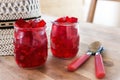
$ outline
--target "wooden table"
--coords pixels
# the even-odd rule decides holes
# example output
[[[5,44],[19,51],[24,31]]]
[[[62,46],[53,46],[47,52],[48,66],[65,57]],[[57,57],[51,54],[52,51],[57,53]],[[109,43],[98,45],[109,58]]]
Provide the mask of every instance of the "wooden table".
[[[105,26],[98,25],[87,23],[80,23],[80,48],[79,52],[77,56],[71,59],[66,60],[53,57],[51,53],[50,48],[48,53],[49,55],[46,63],[45,66],[38,69],[30,70],[23,69],[18,67],[17,64],[16,64],[13,56],[0,56],[0,80],[100,80],[95,77],[94,56],[93,56],[82,66],[77,70],[74,72],[68,72],[66,68],[69,63],[78,57],[83,54],[87,51],[87,46],[92,42],[97,40],[102,42],[102,43],[105,48],[105,50],[103,54],[103,58],[106,72],[106,77],[103,79],[101,80],[120,80],[120,50],[120,28],[111,27],[109,28]],[[46,20],[51,20],[51,18],[49,18]],[[51,27],[49,24],[48,27]],[[44,18],[46,19],[46,17],[42,17]]]

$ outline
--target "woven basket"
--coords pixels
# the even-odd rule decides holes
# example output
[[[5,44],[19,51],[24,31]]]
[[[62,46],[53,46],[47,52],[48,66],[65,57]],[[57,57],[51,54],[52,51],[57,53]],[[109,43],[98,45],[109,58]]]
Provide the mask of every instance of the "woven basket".
[[[0,55],[13,55],[13,34],[14,30],[13,28],[9,29],[5,29],[8,28],[13,27],[14,22],[18,19],[21,18],[26,19],[24,20],[36,19],[34,18],[39,18],[41,17],[40,8],[40,4],[39,0],[0,0]]]
[[[14,21],[17,19],[22,18],[27,20],[31,19],[38,18],[41,16],[40,9],[40,4],[39,0],[0,0],[0,27],[9,27],[13,26]]]
[[[14,29],[0,29],[0,55],[13,55],[13,35]]]

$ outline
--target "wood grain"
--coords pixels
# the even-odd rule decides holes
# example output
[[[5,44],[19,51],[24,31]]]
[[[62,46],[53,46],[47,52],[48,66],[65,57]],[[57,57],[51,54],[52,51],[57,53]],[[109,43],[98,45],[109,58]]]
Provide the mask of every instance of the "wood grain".
[[[71,59],[66,60],[64,59],[60,59],[52,56],[50,49],[49,47],[48,51],[49,49],[48,53],[49,55],[46,64],[42,67],[38,69],[29,70],[20,68],[16,64],[13,56],[0,56],[0,80],[99,80],[95,77],[94,56],[93,56],[82,66],[76,71],[74,72],[68,72],[66,68],[69,63],[86,52],[87,50],[87,46],[92,42],[97,40],[101,42],[105,48],[105,50],[102,55],[103,56],[104,64],[106,72],[106,77],[103,79],[100,80],[104,80],[120,80],[120,76],[119,78],[120,72],[120,63],[119,65],[120,60],[119,55],[120,57],[120,50],[119,52],[120,44],[119,46],[120,40],[120,32],[119,34],[120,28],[109,28],[105,26],[93,24],[87,23],[80,23],[80,29],[79,27],[80,33],[80,49],[77,56]],[[47,17],[42,17],[45,18],[47,21]],[[48,21],[50,18],[51,17],[48,17]],[[52,26],[48,25],[49,28]]]

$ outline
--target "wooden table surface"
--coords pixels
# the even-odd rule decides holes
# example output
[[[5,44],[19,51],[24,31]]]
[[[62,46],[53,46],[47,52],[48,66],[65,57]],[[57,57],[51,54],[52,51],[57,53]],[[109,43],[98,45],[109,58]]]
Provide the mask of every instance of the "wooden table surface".
[[[50,48],[48,53],[49,55],[46,64],[42,67],[38,69],[29,70],[25,69],[19,68],[15,62],[14,57],[15,56],[0,56],[0,80],[99,80],[95,76],[94,58],[94,56],[93,56],[82,66],[77,70],[74,72],[68,72],[66,68],[69,63],[86,52],[88,44],[89,44],[94,41],[101,41],[105,49],[105,50],[103,53],[103,57],[106,74],[106,78],[100,80],[104,80],[120,80],[120,50],[120,28],[113,27],[107,28],[109,27],[94,24],[86,23],[80,23],[80,49],[77,56],[71,59],[66,60],[53,57],[51,53]],[[50,18],[49,18],[46,20],[50,20]],[[51,27],[49,24],[48,27]],[[46,19],[46,17],[44,18]]]

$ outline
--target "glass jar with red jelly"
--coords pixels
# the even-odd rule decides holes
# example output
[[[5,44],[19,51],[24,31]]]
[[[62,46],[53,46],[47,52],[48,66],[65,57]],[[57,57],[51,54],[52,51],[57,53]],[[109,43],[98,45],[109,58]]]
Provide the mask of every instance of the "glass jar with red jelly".
[[[53,22],[52,27],[50,38],[50,42],[52,54],[56,57],[65,59],[72,58],[72,57],[76,56],[77,53],[79,49],[79,37],[80,39],[79,32],[78,19],[74,17],[69,17],[68,16],[60,18]]]
[[[18,65],[23,68],[36,68],[41,66],[44,65],[45,61],[46,63],[47,57],[47,43],[48,45],[47,40],[47,38],[45,30],[45,27],[46,29],[45,24],[46,24],[44,20],[31,20],[28,22],[27,22],[22,19],[20,19],[15,22],[14,31],[14,51],[15,59]]]

